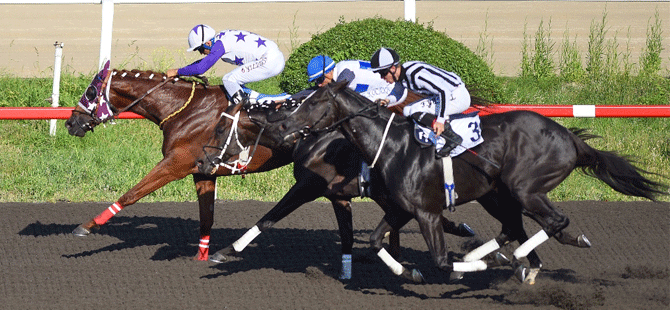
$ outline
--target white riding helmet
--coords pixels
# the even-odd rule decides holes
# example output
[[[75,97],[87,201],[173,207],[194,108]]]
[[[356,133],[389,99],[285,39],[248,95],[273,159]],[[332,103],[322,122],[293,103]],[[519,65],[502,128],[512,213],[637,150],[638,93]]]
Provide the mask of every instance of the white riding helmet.
[[[206,42],[213,38],[216,34],[214,29],[207,25],[199,24],[192,29],[189,33],[188,38],[189,48],[186,50],[189,52],[194,50],[201,46]]]

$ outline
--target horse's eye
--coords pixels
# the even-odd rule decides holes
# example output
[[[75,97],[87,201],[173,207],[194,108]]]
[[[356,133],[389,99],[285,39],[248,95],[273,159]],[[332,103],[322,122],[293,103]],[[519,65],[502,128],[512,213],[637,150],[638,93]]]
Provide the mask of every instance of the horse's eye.
[[[96,98],[97,94],[97,89],[93,86],[92,85],[88,87],[85,93],[86,99],[90,101],[92,101]]]
[[[222,135],[224,133],[225,129],[225,127],[223,126],[217,126],[216,129],[216,133],[220,135]]]

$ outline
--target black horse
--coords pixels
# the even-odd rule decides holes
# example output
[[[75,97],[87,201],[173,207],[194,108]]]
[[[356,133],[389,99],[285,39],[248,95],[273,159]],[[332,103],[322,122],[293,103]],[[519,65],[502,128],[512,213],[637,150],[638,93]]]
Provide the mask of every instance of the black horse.
[[[378,155],[377,166],[390,207],[398,205],[399,209],[389,209],[373,237],[381,239],[381,232],[390,228],[398,230],[413,218],[417,220],[434,261],[443,270],[453,272],[452,276],[462,276],[462,272],[484,270],[488,266],[480,259],[512,241],[518,241],[520,245],[514,252],[515,272],[520,279],[532,281],[542,263],[533,249],[552,236],[561,243],[581,247],[590,247],[589,241],[582,235],[574,237],[563,231],[569,224],[568,217],[555,208],[547,196],[548,192],[556,187],[578,166],[588,175],[598,178],[617,191],[627,195],[642,197],[652,200],[659,194],[666,194],[667,187],[642,175],[649,173],[636,167],[627,159],[610,152],[593,149],[583,141],[595,137],[577,129],[569,130],[550,119],[530,111],[518,111],[481,117],[481,134],[484,139],[483,143],[453,159],[453,169],[457,195],[456,206],[476,199],[502,226],[502,231],[497,237],[464,256],[463,262],[452,262],[448,256],[443,231],[441,215],[446,204],[445,199],[442,161],[435,158],[433,149],[422,149],[409,135],[414,125],[405,118],[392,119],[391,113],[340,84],[333,84],[319,90],[284,120],[267,124],[263,135],[276,146],[283,140],[288,144],[309,133],[319,135],[338,130],[361,152],[364,161],[369,163]],[[530,239],[523,228],[522,215],[528,215],[543,228]],[[531,269],[525,268],[519,259],[528,258]],[[382,139],[386,127],[389,131],[386,140]],[[372,245],[381,245],[381,240],[376,240]]]
[[[385,201],[387,194],[382,182],[374,182],[379,175],[375,168],[370,171],[372,180],[370,188],[366,188],[359,177],[363,160],[357,149],[339,132],[331,132],[316,138],[308,138],[295,145],[278,146],[260,135],[263,129],[259,124],[268,123],[268,119],[284,118],[291,112],[290,107],[283,105],[277,108],[239,105],[228,108],[223,114],[215,130],[216,134],[204,151],[206,157],[198,161],[200,171],[206,174],[214,172],[220,164],[241,152],[243,147],[252,146],[251,154],[258,145],[274,145],[273,154],[289,154],[293,158],[295,183],[284,197],[246,233],[234,243],[210,256],[210,261],[219,262],[227,261],[227,256],[239,253],[256,237],[263,231],[268,229],[302,205],[323,196],[332,202],[339,227],[342,246],[343,262],[340,278],[347,279],[351,271],[350,258],[353,246],[353,234],[351,204],[351,199],[362,195],[362,191],[368,191],[378,204],[384,209],[389,203]],[[464,237],[474,236],[474,232],[464,222],[457,225],[442,216],[441,221],[445,232]],[[387,232],[391,232],[391,256],[399,256],[399,247],[398,232],[389,228],[380,232],[379,243]],[[402,276],[417,282],[423,281],[419,272],[406,270]],[[406,102],[422,98],[417,94],[409,94]]]

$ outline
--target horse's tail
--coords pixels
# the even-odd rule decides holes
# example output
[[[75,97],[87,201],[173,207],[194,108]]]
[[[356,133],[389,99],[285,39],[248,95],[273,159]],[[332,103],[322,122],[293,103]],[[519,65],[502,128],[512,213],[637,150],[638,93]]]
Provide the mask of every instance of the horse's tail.
[[[598,136],[586,133],[584,129],[577,129],[571,128],[573,140],[576,147],[578,156],[576,165],[586,174],[599,179],[607,184],[615,190],[626,195],[641,197],[656,201],[656,195],[668,195],[667,186],[661,183],[653,181],[642,175],[645,174],[657,174],[646,171],[635,166],[629,157],[621,156],[613,152],[597,150],[588,145],[584,141]]]

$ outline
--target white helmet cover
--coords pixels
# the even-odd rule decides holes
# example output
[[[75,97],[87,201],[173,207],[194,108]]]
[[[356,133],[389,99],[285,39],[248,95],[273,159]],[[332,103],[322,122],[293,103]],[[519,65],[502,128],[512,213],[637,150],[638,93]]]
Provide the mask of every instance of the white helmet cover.
[[[213,38],[216,34],[214,29],[209,26],[204,24],[196,25],[189,33],[188,38],[189,48],[186,50],[189,52],[194,50],[201,46],[206,42]]]

